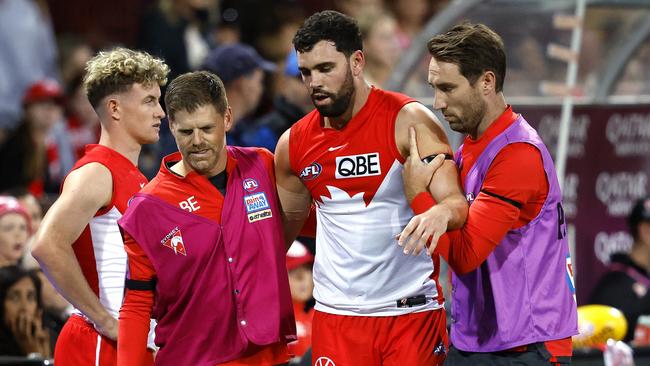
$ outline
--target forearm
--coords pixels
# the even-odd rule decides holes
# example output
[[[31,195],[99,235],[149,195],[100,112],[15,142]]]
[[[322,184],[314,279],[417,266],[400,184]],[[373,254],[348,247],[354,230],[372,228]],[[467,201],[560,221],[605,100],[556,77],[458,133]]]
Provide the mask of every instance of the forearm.
[[[439,209],[446,211],[446,216],[449,218],[448,223],[448,230],[452,230],[457,229],[463,226],[466,221],[468,213],[468,205],[466,200],[464,196],[457,194],[449,196],[438,203]]]
[[[298,194],[288,190],[278,185],[278,194],[282,208],[282,218],[285,241],[287,248],[290,246],[299,234],[309,215],[311,207],[309,197],[302,194]]]
[[[315,238],[316,234],[317,219],[316,216],[316,206],[312,203],[308,217],[304,223],[300,231],[299,236]]]
[[[118,351],[117,362],[118,366],[137,366],[150,365],[152,362],[150,353],[147,349],[148,334],[150,326],[150,318],[154,300],[152,291],[141,291],[127,290],[124,302],[120,310],[119,322]]]
[[[428,186],[421,191],[428,191],[437,202],[436,209],[446,212],[444,216],[447,220],[447,230],[452,230],[462,227],[467,218],[468,212],[468,204],[459,182],[456,165],[451,160],[445,160],[440,167],[434,174]]]
[[[436,249],[457,274],[463,274],[473,271],[483,263],[505,236],[517,219],[519,212],[514,206],[490,196],[480,194],[472,205],[465,226],[458,230],[450,231],[441,238]]]
[[[48,243],[39,246],[39,250],[33,253],[47,277],[55,286],[59,293],[74,306],[78,309],[95,324],[105,324],[108,318],[114,318],[103,306],[100,302],[97,296],[90,287],[84,276],[72,249],[70,246],[59,246],[55,247],[53,243]]]
[[[456,274],[461,275],[468,273],[478,268],[487,258],[497,245],[487,242],[476,242],[472,245],[472,239],[470,235],[462,235],[466,233],[461,230],[456,230],[447,233],[440,238],[436,252],[447,262],[450,267]]]
[[[298,217],[290,218],[283,214],[283,226],[285,242],[286,248],[288,249],[296,238],[297,238],[300,233],[303,226],[306,220],[306,217],[302,218]]]

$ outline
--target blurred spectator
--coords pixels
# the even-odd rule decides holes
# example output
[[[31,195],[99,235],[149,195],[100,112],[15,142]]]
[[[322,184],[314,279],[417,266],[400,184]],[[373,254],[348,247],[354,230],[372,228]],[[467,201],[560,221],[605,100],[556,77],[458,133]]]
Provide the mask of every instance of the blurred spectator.
[[[31,255],[31,247],[33,235],[30,235],[37,231],[43,218],[43,211],[40,203],[33,194],[31,194],[25,187],[16,187],[2,193],[17,199],[29,216],[30,220],[30,233],[26,241],[25,247],[23,251],[24,253],[20,262],[20,266],[27,269],[38,268],[39,266],[36,260]]]
[[[577,95],[584,95],[593,96],[598,89],[598,82],[601,76],[602,70],[602,66],[606,63],[605,44],[603,43],[607,37],[606,36],[607,29],[590,29],[585,27],[582,34],[581,46],[578,61],[578,71],[576,83],[577,91]]]
[[[223,7],[228,1],[220,1],[220,14],[221,16],[217,27],[214,32],[214,40],[217,45],[223,45],[237,43],[241,42],[241,30],[238,21],[239,15],[237,11],[228,6]]]
[[[25,252],[26,244],[31,232],[30,221],[29,215],[23,206],[14,197],[8,196],[0,196],[0,267],[18,265]]]
[[[285,63],[284,73],[279,81],[278,94],[274,99],[273,104],[273,110],[265,115],[259,118],[252,127],[241,135],[242,143],[247,146],[254,146],[266,148],[273,152],[281,134],[313,108],[309,93],[302,81],[297,62],[296,52],[293,49],[289,54]]]
[[[297,357],[291,362],[299,362],[311,345],[311,336],[313,313],[313,290],[314,286],[313,281],[312,269],[314,257],[304,245],[298,241],[295,240],[287,252],[287,267],[296,323],[296,329],[298,340],[288,344],[290,353],[294,354]]]
[[[228,37],[228,32],[237,33],[238,42],[252,46],[258,52],[262,58],[274,63],[279,67],[277,72],[267,74],[264,81],[263,95],[253,116],[257,118],[273,109],[273,104],[284,85],[282,72],[285,59],[292,49],[292,39],[297,30],[304,20],[305,16],[302,4],[299,0],[277,0],[273,1],[263,0],[224,0],[220,2],[221,8],[221,22],[218,28],[221,40],[219,44],[234,43],[222,38]]]
[[[303,14],[300,9],[292,8],[280,11],[280,7],[274,7],[276,14],[273,27],[260,33],[253,44],[260,52],[263,57],[273,62],[279,62],[283,61],[285,57],[292,49],[292,39],[298,29],[304,20]]]
[[[43,209],[41,204],[35,196],[24,187],[15,187],[5,191],[2,194],[14,197],[29,215],[31,232],[34,233],[38,230],[43,217]]]
[[[369,11],[362,14],[357,18],[363,41],[363,49],[365,57],[365,66],[364,71],[366,79],[370,84],[380,87],[382,87],[389,78],[394,66],[398,62],[401,52],[398,39],[396,35],[397,24],[394,17],[391,14],[384,11]]]
[[[615,45],[620,45],[635,30],[635,26],[643,19],[642,13],[633,9],[601,7],[588,7],[584,22],[578,65],[578,71],[576,83],[578,95],[593,96],[599,88],[598,83],[601,79],[610,53],[615,49]],[[639,90],[634,87],[634,83],[623,87],[632,86],[625,95],[639,95]],[[631,74],[634,79],[638,84],[644,81],[638,79],[638,75]],[[625,76],[619,75],[618,81],[623,81]],[[562,43],[569,44],[568,34],[567,39]],[[613,94],[618,94],[615,90]],[[618,83],[617,87],[622,86]]]
[[[275,63],[281,63],[292,48],[291,44],[293,36],[304,20],[304,12],[301,5],[294,0],[277,0],[272,2],[265,0],[222,0],[221,5],[221,21],[219,28],[221,33],[221,28],[230,29],[238,34],[240,42],[251,45],[259,52],[262,57]]]
[[[42,302],[40,294],[41,283],[36,274],[24,270],[16,266],[0,268],[0,313],[1,317],[0,328],[0,355],[17,356],[25,356],[32,355],[38,357],[47,358],[51,357],[51,344],[49,332],[43,325],[42,312]]]
[[[650,315],[650,195],[637,201],[629,215],[628,220],[630,231],[634,239],[634,244],[629,254],[619,253],[611,257],[610,271],[603,276],[596,286],[591,296],[590,303],[612,306],[622,311],[626,317],[628,328],[624,341],[629,342],[634,339],[638,318],[642,315]]]
[[[101,1],[75,0],[38,0],[45,1],[49,4],[54,28],[58,34],[80,34],[95,50],[108,49],[118,45],[135,46],[142,15],[150,4],[156,0],[123,0]]]
[[[83,73],[79,73],[69,81],[66,93],[66,114],[68,134],[70,138],[71,148],[74,154],[74,161],[78,160],[84,153],[86,144],[95,144],[99,139],[100,128],[99,119],[97,114],[87,98],[83,84]]]
[[[138,47],[156,56],[163,58],[170,68],[169,80],[173,80],[178,75],[197,69],[208,53],[211,46],[209,36],[217,20],[216,12],[217,4],[215,0],[159,0],[143,15],[138,42]]]
[[[358,19],[361,15],[367,12],[374,12],[379,11],[383,9],[383,0],[334,0],[334,5],[335,9],[341,12]]]
[[[385,3],[393,13],[397,22],[397,30],[395,35],[402,50],[405,50],[409,48],[413,40],[421,31],[433,12],[433,1],[429,0],[392,0]],[[448,1],[436,1],[436,7],[441,7],[440,3],[445,3]]]
[[[0,191],[20,186],[27,187],[38,196],[44,191],[56,193],[62,178],[75,162],[63,117],[62,97],[63,93],[58,83],[53,80],[43,80],[32,84],[23,97],[24,120],[5,143],[0,148],[0,164],[3,168],[0,181]]]
[[[56,78],[57,74],[56,53],[56,46],[47,8],[44,1],[22,0],[2,0],[0,6],[0,144],[18,124],[22,116],[21,103],[21,97],[30,84],[45,77]]]
[[[32,234],[36,232],[42,219],[42,209],[35,197],[25,189],[20,188],[8,191],[13,197],[5,196],[0,196],[0,267],[5,266],[3,263],[19,264],[22,268],[34,271],[41,281],[41,294],[43,302],[44,314],[48,328],[53,329],[52,335],[55,339],[72,309],[69,303],[60,295],[41,271],[38,264],[30,253]],[[16,242],[26,244],[19,250],[12,251],[5,256],[3,248],[11,249],[12,245],[17,246],[8,239],[9,244],[5,243],[6,236],[11,236],[12,231]],[[29,233],[23,231],[24,214],[29,215]],[[18,217],[11,217],[4,213],[18,213]],[[13,202],[15,196],[23,210]],[[9,257],[10,261],[3,261],[2,257]],[[16,257],[20,258],[22,255],[22,261],[14,261]],[[23,241],[23,236],[28,237]],[[9,232],[4,229],[11,229]]]
[[[86,62],[91,59],[94,54],[92,47],[80,37],[72,34],[65,34],[57,37],[58,42],[59,68],[61,75],[61,80],[63,87],[67,92],[70,88],[70,84],[74,82],[76,78],[82,77],[85,70]]]
[[[25,247],[23,251],[24,254],[19,264],[21,267],[27,269],[38,268],[39,266],[36,260],[31,255],[31,246],[33,235],[38,229],[42,220],[43,214],[42,208],[38,200],[25,187],[17,187],[1,193],[16,198],[22,207],[28,215],[30,220],[30,232],[26,241]]]
[[[263,83],[264,71],[274,71],[276,67],[273,63],[263,59],[253,47],[239,43],[219,47],[211,51],[204,63],[203,69],[213,72],[221,78],[224,84],[228,98],[228,103],[232,110],[233,126],[226,137],[228,145],[244,146],[242,140],[242,135],[252,128],[252,123],[243,121],[255,111],[259,104],[263,91]]]
[[[513,32],[510,39],[505,39],[512,46],[507,50],[510,62],[505,80],[504,91],[511,96],[534,96],[542,94],[539,87],[541,81],[548,79],[547,65],[548,61],[544,52],[544,47],[537,38],[538,35],[533,32],[528,33],[520,32]]]
[[[618,95],[650,95],[650,37],[646,42],[639,47],[634,57],[629,60],[621,77],[616,85],[615,94]]]

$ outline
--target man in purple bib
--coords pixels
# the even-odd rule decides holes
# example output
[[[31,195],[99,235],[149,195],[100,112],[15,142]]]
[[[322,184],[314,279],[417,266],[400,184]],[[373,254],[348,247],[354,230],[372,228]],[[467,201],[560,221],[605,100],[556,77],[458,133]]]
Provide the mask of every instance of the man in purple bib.
[[[232,111],[228,104],[222,80],[208,72],[195,72],[179,76],[169,84],[165,98],[170,127],[180,151],[164,158],[158,174],[134,197],[120,222],[129,259],[129,271],[124,302],[120,311],[118,346],[118,365],[143,365],[146,338],[150,315],[157,320],[155,344],[160,347],[155,360],[155,365],[284,365],[289,358],[286,342],[296,339],[295,323],[285,263],[285,248],[280,207],[276,193],[272,154],[264,149],[225,146],[225,133],[232,125]]]
[[[470,208],[468,218],[464,227],[433,238],[427,253],[443,256],[453,270],[451,317],[451,344],[445,365],[505,365],[515,361],[528,365],[569,364],[572,353],[571,336],[577,334],[577,313],[560,188],[551,156],[535,130],[506,103],[502,92],[506,64],[503,40],[494,32],[483,24],[464,23],[454,27],[444,34],[433,37],[427,45],[432,57],[429,67],[429,82],[435,91],[434,109],[440,110],[452,129],[467,135],[455,158]],[[442,160],[436,159],[430,163],[413,160],[405,164],[404,179],[408,197],[415,197],[411,203],[416,215],[400,235],[399,242],[407,253],[420,254],[429,239],[433,224],[428,211],[435,203],[425,188]],[[415,131],[411,131],[411,149],[417,149]]]

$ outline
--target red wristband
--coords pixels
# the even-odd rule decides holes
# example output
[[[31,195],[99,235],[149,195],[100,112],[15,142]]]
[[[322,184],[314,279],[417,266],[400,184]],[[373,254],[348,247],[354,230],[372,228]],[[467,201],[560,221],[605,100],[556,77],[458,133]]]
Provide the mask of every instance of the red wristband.
[[[415,214],[418,215],[427,211],[432,207],[436,205],[436,202],[429,192],[425,191],[418,194],[413,200],[410,205]]]

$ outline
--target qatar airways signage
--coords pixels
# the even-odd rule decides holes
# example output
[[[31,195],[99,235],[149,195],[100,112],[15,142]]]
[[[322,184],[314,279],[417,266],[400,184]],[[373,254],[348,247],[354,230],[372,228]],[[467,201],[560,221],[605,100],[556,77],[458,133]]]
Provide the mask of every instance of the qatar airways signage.
[[[591,124],[590,115],[574,115],[569,135],[568,156],[574,158],[578,158],[584,156],[585,150],[585,145]],[[540,119],[539,123],[536,127],[538,132],[547,145],[547,146],[552,153],[557,149],[557,144],[560,122],[560,115],[552,112],[543,115]]]
[[[613,253],[630,251],[633,241],[628,231],[626,218],[635,200],[650,194],[650,105],[631,106],[576,106],[570,130],[567,165],[563,190],[563,202],[567,220],[575,229],[575,250],[573,254],[578,302],[584,304],[598,279],[606,270]],[[514,106],[513,110],[521,114],[538,132],[553,155],[555,154],[560,123],[561,106],[523,107]]]
[[[595,186],[595,193],[600,202],[604,204],[607,209],[607,213],[613,217],[621,217],[625,218],[629,213],[633,205],[636,200],[645,196],[648,192],[647,188],[648,184],[648,174],[643,171],[634,171],[612,172],[604,171],[597,175]]]
[[[615,154],[622,157],[633,156],[650,156],[650,113],[613,113],[607,122],[606,129],[606,134],[607,140],[613,145]]]

